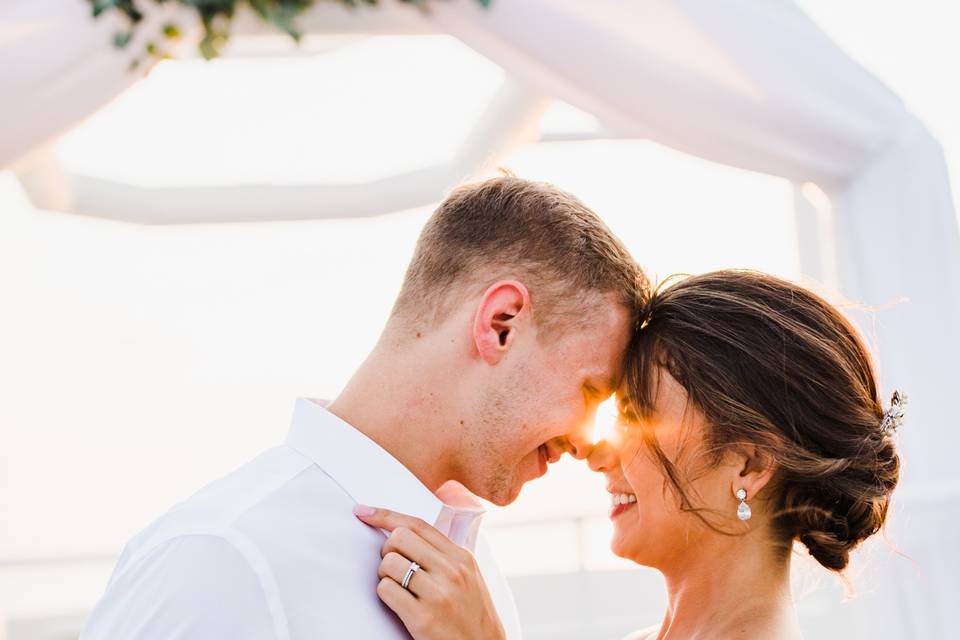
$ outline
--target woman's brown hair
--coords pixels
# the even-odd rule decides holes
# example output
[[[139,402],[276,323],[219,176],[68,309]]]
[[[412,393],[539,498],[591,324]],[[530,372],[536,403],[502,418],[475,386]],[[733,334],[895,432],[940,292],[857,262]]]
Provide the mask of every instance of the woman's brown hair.
[[[890,431],[880,428],[884,414],[869,353],[854,328],[837,309],[807,289],[775,277],[752,271],[726,270],[669,281],[655,292],[641,315],[643,327],[636,333],[626,359],[627,406],[641,418],[653,411],[660,371],[665,370],[685,388],[689,399],[703,414],[708,425],[704,444],[714,466],[726,451],[740,443],[752,444],[771,457],[776,466],[770,501],[773,528],[786,549],[797,538],[824,567],[841,572],[847,565],[850,550],[883,527],[892,491],[899,481],[900,461]],[[687,497],[678,468],[648,439],[684,509],[700,513]]]

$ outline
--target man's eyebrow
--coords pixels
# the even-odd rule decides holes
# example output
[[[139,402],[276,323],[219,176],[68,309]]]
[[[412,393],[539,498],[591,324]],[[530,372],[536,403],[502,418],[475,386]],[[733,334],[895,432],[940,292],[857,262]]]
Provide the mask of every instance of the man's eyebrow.
[[[598,376],[592,378],[592,382],[588,383],[592,388],[596,384],[600,384],[599,388],[595,388],[595,393],[599,395],[609,396],[614,395],[619,387],[619,382],[615,374],[608,377]]]

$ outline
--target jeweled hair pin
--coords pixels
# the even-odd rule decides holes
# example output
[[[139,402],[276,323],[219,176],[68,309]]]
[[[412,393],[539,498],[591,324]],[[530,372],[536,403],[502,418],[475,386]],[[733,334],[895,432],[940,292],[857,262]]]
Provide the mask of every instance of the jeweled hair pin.
[[[894,391],[891,399],[890,406],[885,412],[882,419],[880,427],[884,433],[890,433],[895,432],[902,425],[905,415],[904,408],[908,400],[907,395],[899,391]]]

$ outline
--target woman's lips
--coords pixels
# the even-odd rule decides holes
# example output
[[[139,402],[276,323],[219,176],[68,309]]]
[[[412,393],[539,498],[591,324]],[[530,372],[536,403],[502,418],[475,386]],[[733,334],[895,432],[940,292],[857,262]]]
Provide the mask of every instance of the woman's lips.
[[[623,505],[618,505],[611,507],[609,514],[610,520],[616,519],[620,515],[626,511],[636,506],[637,505],[634,503]]]
[[[537,477],[541,477],[547,472],[549,457],[545,444],[538,447],[538,451],[539,473]]]
[[[613,492],[611,494],[611,507],[609,513],[609,518],[614,519],[629,509],[636,506],[637,499],[634,494]]]

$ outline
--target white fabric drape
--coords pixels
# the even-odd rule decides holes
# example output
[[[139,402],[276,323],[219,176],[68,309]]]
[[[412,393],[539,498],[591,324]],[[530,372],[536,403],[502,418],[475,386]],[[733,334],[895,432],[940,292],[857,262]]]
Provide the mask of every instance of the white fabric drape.
[[[153,8],[140,2],[146,10],[144,21],[127,48],[118,51],[112,44],[113,35],[124,29],[125,21],[112,13],[94,21],[89,3],[82,0],[17,0],[0,3],[0,115],[0,168],[4,168],[47,143],[77,124],[138,80],[151,65],[150,59],[134,72],[130,70],[131,61],[142,52],[147,40],[155,39],[162,24],[179,13],[174,5]]]
[[[885,396],[895,386],[911,394],[908,418],[901,437],[906,469],[891,530],[891,542],[912,560],[893,557],[878,564],[878,583],[863,586],[862,601],[854,607],[869,638],[947,637],[948,618],[960,595],[955,579],[960,567],[954,532],[960,507],[960,478],[954,470],[960,435],[951,417],[956,384],[952,368],[960,356],[960,237],[941,148],[894,94],[844,54],[794,5],[760,0],[592,0],[503,0],[482,11],[473,0],[433,1],[429,13],[384,6],[403,31],[433,30],[452,34],[529,84],[597,115],[611,128],[648,138],[710,160],[819,185],[831,196],[839,281],[846,298],[877,308],[871,314],[856,313],[879,353]],[[79,0],[25,0],[0,6],[0,113],[0,167],[5,166],[75,124],[132,83],[137,76],[126,71],[130,56],[116,52],[109,42],[115,23],[84,24],[89,7]]]

